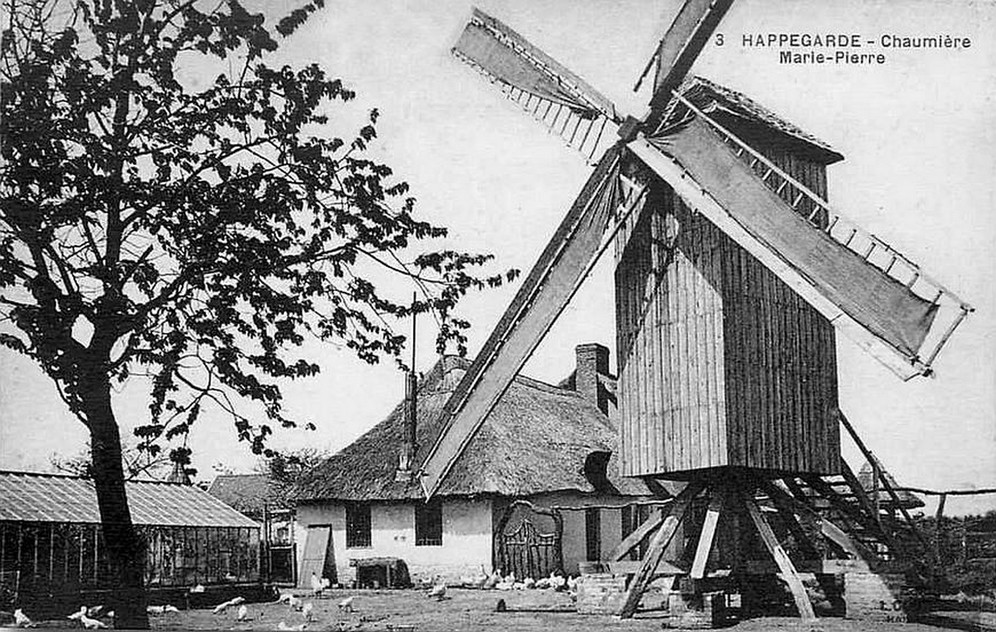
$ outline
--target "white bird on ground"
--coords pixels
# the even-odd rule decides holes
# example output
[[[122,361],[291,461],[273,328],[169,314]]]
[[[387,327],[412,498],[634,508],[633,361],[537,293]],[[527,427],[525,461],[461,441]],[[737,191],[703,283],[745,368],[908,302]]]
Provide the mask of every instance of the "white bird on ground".
[[[89,630],[100,629],[106,629],[109,627],[102,622],[96,619],[92,619],[84,614],[80,618],[81,624],[82,622],[84,628]]]
[[[238,621],[246,621],[248,618],[248,608],[244,605],[240,605],[240,606],[237,612],[236,619]]]
[[[245,599],[241,595],[230,600],[217,605],[213,610],[213,614],[219,614],[223,613],[230,607],[244,603]]]
[[[188,590],[191,593],[204,593],[206,589],[205,590],[205,586],[201,584],[198,584]]]
[[[321,580],[316,574],[316,573],[312,571],[310,581],[313,595],[318,595],[321,593],[323,588]]]
[[[353,612],[353,601],[355,596],[350,596],[340,601],[338,605],[338,610],[345,612]]]
[[[303,630],[307,626],[304,623],[292,626],[288,625],[284,621],[280,621],[277,627],[278,630],[285,631],[299,631]]]
[[[302,614],[307,621],[312,621],[313,605],[311,602],[305,604],[302,608]]]
[[[501,575],[497,570],[490,575],[484,583],[483,586],[484,589],[492,589],[496,587],[499,582],[503,579]]]
[[[71,614],[67,616],[67,619],[74,620],[80,620],[84,616],[88,616],[89,611],[86,605],[80,607],[80,610]]]
[[[555,573],[551,573],[549,577],[549,586],[555,590],[561,590],[565,587],[567,583],[567,579],[563,576]]]
[[[167,613],[180,613],[179,609],[169,604],[164,605],[153,605],[147,606],[147,614],[155,614],[159,615]],[[92,614],[89,616],[93,616]]]
[[[433,598],[440,600],[444,599],[446,595],[446,584],[441,581],[431,588],[427,595],[428,597]]]
[[[14,611],[15,625],[17,627],[35,627],[36,624],[26,615],[24,613],[22,609],[19,608]]]

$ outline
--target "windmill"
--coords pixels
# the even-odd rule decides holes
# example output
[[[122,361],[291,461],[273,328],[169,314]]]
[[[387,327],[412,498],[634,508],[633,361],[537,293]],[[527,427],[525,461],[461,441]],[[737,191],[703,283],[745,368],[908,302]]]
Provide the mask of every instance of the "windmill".
[[[622,474],[686,482],[665,518],[648,520],[611,553],[617,559],[650,536],[649,548],[630,583],[622,615],[631,616],[695,499],[708,501],[689,575],[703,579],[723,514],[753,525],[790,587],[801,615],[814,616],[792,561],[781,547],[757,498],[761,493],[800,540],[805,540],[795,515],[816,515],[809,501],[814,493],[838,501],[823,477],[855,478],[840,457],[840,425],[854,432],[838,408],[834,336],[839,330],[904,380],[931,374],[934,358],[972,308],[893,248],[841,215],[825,199],[825,167],[841,155],[771,116],[769,123],[782,126],[775,143],[754,124],[770,114],[749,100],[687,73],[733,0],[685,0],[640,79],[654,72],[649,112],[641,118],[622,115],[610,100],[501,22],[475,9],[453,52],[594,164],[593,172],[447,404],[444,429],[421,464],[421,483],[431,497],[490,411],[601,256],[612,245],[616,254],[616,308]],[[833,523],[820,520],[822,533],[846,556],[870,559],[861,543]],[[875,513],[855,518],[887,539]]]

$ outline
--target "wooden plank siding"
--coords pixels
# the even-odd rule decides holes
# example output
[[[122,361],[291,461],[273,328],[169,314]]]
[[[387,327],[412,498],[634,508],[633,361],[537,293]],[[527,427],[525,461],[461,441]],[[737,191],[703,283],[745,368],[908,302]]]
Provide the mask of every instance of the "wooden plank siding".
[[[824,474],[838,473],[839,431],[830,411],[838,404],[834,331],[830,323],[748,253],[707,220],[687,207],[664,182],[657,180],[642,213],[618,233],[616,241],[617,357],[619,374],[620,462],[623,476],[670,475],[681,478],[682,473],[723,466],[740,466],[770,470]],[[783,150],[756,148],[798,180],[826,198],[826,166]],[[788,186],[780,194],[790,201],[797,193]]]

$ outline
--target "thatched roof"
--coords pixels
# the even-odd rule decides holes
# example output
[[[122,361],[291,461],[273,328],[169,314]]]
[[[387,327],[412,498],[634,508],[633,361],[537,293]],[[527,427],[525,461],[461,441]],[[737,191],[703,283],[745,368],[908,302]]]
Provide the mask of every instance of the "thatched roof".
[[[578,393],[521,376],[515,379],[452,468],[439,491],[440,496],[500,495],[518,497],[553,491],[569,490],[588,493],[597,491],[584,474],[585,461],[592,453],[613,451],[617,436],[607,417]],[[417,482],[395,480],[399,451],[403,440],[404,418],[402,401],[386,419],[300,480],[293,494],[300,501],[331,500],[403,500],[424,498]],[[421,463],[441,431],[441,410],[470,363],[457,357],[443,357],[423,380],[418,391],[417,464]],[[625,495],[649,495],[644,483],[618,477],[614,458],[607,464],[609,484]]]
[[[777,139],[771,134],[772,130],[779,136],[782,143],[795,151],[810,155],[815,159],[825,164],[829,164],[842,160],[843,156],[824,141],[794,125],[745,95],[699,76],[691,76],[686,80],[681,89],[683,95],[699,108],[725,126],[752,127],[769,142]],[[743,135],[745,129],[739,129],[737,135]],[[749,142],[752,138],[743,138]]]
[[[864,490],[870,495],[874,490],[872,465],[866,461],[861,468],[857,476],[859,482]],[[926,506],[921,498],[908,491],[897,491],[896,494],[902,507],[906,509],[913,509]],[[879,484],[879,504],[884,507],[894,506],[891,495]],[[894,478],[881,464],[876,457],[872,457],[878,462],[878,466],[884,477],[893,488],[899,487]]]

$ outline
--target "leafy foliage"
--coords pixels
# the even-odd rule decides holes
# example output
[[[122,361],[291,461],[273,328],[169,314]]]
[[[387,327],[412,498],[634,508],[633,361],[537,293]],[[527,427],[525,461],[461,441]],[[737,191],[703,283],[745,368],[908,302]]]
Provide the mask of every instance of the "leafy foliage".
[[[377,137],[377,110],[350,138],[328,134],[336,109],[354,98],[353,92],[318,66],[274,67],[265,62],[280,36],[290,35],[323,4],[317,0],[294,9],[277,21],[275,36],[263,15],[250,13],[236,0],[201,2],[193,0],[35,0],[14,5],[2,43],[2,179],[0,183],[0,317],[10,325],[0,336],[0,344],[34,359],[56,383],[69,408],[90,426],[87,399],[97,387],[139,375],[151,379],[150,419],[135,431],[142,449],[158,454],[158,440],[184,436],[209,402],[231,414],[239,437],[261,454],[273,426],[295,426],[284,413],[280,382],[315,375],[320,367],[304,358],[300,347],[310,336],[337,342],[371,364],[384,356],[398,356],[406,340],[391,324],[414,313],[434,312],[440,324],[438,345],[463,347],[467,322],[453,316],[458,302],[468,291],[498,285],[515,274],[483,276],[476,272],[491,256],[441,248],[415,251],[446,235],[446,230],[418,218],[408,186],[368,150]],[[234,62],[235,67],[195,90],[186,68],[221,69]],[[420,292],[416,301],[389,293],[393,276],[410,280]],[[236,407],[240,398],[262,407],[267,421],[255,424]],[[190,450],[180,448],[172,457],[186,463]]]
[[[146,451],[142,451],[126,443],[122,450],[122,458],[125,476],[127,480],[140,479],[166,480],[171,471],[169,455],[164,453],[153,456]],[[94,476],[93,462],[91,454],[91,448],[88,442],[85,448],[72,455],[52,454],[49,460],[51,468],[58,473],[90,478]],[[197,472],[188,469],[188,474]]]
[[[261,459],[256,468],[257,473],[266,475],[271,480],[280,484],[289,485],[294,483],[302,476],[327,460],[332,454],[327,451],[309,447],[285,452],[274,451],[271,456]]]

